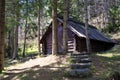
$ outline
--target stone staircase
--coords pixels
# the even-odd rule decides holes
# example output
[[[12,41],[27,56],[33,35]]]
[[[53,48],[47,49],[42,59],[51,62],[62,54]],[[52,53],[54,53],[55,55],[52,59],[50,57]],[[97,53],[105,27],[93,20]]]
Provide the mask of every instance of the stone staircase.
[[[71,76],[77,77],[81,77],[88,76],[90,73],[90,69],[89,69],[91,65],[91,61],[92,63],[90,56],[89,58],[89,54],[87,53],[72,53],[70,56],[71,63],[70,66],[70,71],[69,71]]]

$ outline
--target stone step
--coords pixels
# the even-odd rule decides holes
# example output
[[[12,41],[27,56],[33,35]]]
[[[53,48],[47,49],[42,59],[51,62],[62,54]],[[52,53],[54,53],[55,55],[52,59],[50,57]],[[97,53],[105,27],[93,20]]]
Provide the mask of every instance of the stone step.
[[[89,57],[87,58],[83,58],[80,60],[91,60],[91,58]]]
[[[74,49],[68,49],[68,53],[70,51],[74,51]]]
[[[74,47],[68,47],[68,49],[74,49]]]
[[[77,64],[71,64],[70,67],[72,69],[76,69],[89,68],[91,65],[91,63],[81,63]]]
[[[72,76],[76,76],[79,77],[77,76],[88,75],[90,73],[90,69],[86,68],[84,69],[71,69],[70,71],[70,75]]]
[[[70,58],[80,58],[80,59],[84,58],[88,58],[90,56],[88,55],[80,55],[78,56],[70,56]]]
[[[73,46],[73,43],[68,43],[68,46]]]
[[[68,51],[68,53],[72,53],[74,51]]]
[[[87,53],[72,53],[71,56],[77,56],[86,55],[90,55]]]
[[[71,62],[74,63],[85,63],[92,62],[90,58],[71,58]]]

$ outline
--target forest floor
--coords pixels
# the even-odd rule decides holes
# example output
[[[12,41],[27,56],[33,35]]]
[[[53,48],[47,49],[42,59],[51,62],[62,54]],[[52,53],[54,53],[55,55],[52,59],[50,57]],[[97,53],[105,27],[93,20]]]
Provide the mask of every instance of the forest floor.
[[[0,80],[105,80],[105,78],[109,76],[111,72],[115,71],[119,71],[120,73],[120,44],[118,45],[117,45],[112,49],[106,52],[101,53],[97,53],[91,54],[92,64],[91,68],[92,75],[88,77],[84,78],[77,78],[65,77],[66,74],[65,73],[69,66],[69,56],[67,55],[56,55],[58,56],[52,55],[48,55],[45,57],[39,57],[35,55],[30,56],[23,58],[20,60],[15,60],[5,59],[5,71],[1,74],[0,75]],[[108,35],[114,39],[118,40],[120,43],[120,33],[116,33],[118,34],[110,35]]]
[[[111,50],[107,52],[101,53],[92,54],[91,56],[92,60],[92,64],[91,69],[92,75],[90,77],[82,78],[77,78],[65,77],[65,73],[66,69],[68,69],[69,60],[67,59],[69,58],[68,55],[56,55],[58,56],[53,55],[49,55],[45,57],[41,57],[35,56],[28,58],[27,58],[20,60],[15,60],[13,61],[9,60],[5,60],[5,64],[9,64],[7,65],[5,65],[5,71],[4,71],[2,80],[105,80],[104,78],[108,76],[111,71],[116,71],[114,70],[120,71],[120,45],[117,45]]]

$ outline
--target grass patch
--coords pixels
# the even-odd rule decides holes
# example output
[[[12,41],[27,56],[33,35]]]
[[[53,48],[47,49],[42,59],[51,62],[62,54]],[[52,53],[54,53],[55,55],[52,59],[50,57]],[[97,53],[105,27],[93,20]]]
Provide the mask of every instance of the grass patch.
[[[4,75],[5,75],[5,70],[2,70],[0,73],[0,80],[2,80]]]
[[[38,52],[38,48],[34,47],[32,48],[27,48],[26,51],[27,53]]]
[[[105,72],[96,80],[119,80],[120,78],[120,71],[114,70],[110,70]]]
[[[98,76],[96,80],[113,80],[108,78],[112,77],[111,76],[113,72],[114,74],[117,70],[119,74],[120,72],[120,45],[116,45],[114,48],[106,52],[99,53],[95,54],[92,54],[91,57],[96,61],[93,61],[93,65],[91,69],[93,72],[95,76],[97,73],[97,77]]]
[[[77,79],[73,77],[71,79],[69,72],[66,71],[66,69],[63,69],[57,68],[61,70],[52,70],[50,67],[50,69],[47,67],[46,66],[44,70],[44,67],[42,70],[42,67],[33,67],[29,70],[27,72],[27,70],[21,73],[15,74],[17,73],[11,74],[12,78],[8,77],[11,79],[7,79],[6,77],[6,80],[10,80],[15,77],[17,76],[18,79],[23,80],[36,80],[40,79],[49,80],[81,80],[79,79],[84,80],[111,80],[108,78],[112,77],[110,76],[114,74],[112,73],[117,73],[114,71],[120,71],[120,45],[116,45],[113,49],[106,52],[94,54],[91,55],[92,61],[91,72],[93,74],[88,77],[83,78],[79,78]],[[31,49],[32,48],[28,48],[26,52],[28,52],[25,54],[27,54],[26,56],[28,55],[37,54],[37,48]],[[71,60],[68,56],[67,59],[68,57],[67,62],[71,62]],[[10,62],[9,58],[8,60],[7,58],[6,62]],[[51,63],[50,65],[47,65],[51,67]],[[65,67],[67,66],[69,65],[65,65]],[[4,65],[8,66],[7,64]],[[26,60],[27,57],[25,57]],[[33,70],[36,69],[38,70]],[[24,60],[23,62],[25,62]],[[12,76],[13,75],[15,76]]]
[[[22,50],[19,54],[18,52],[19,58],[18,60],[14,60],[7,58],[5,58],[5,63],[4,61],[5,64],[4,65],[5,71],[7,68],[8,67],[12,65],[17,66],[15,65],[19,65],[19,63],[22,63],[34,58],[36,58],[36,56],[38,53],[36,52],[38,52],[36,47],[32,47],[34,48],[27,48],[26,51],[24,59],[22,56]]]
[[[21,80],[29,80],[29,76],[28,78],[27,74],[23,74],[25,75],[21,75],[20,79],[21,77]]]
[[[38,50],[36,49],[39,49],[35,46],[31,47],[27,47],[26,50],[25,56],[33,56],[37,54],[38,54]],[[21,50],[18,54],[20,59],[21,57],[22,59],[22,54],[23,52],[21,48]]]
[[[120,45],[116,45],[114,48],[109,51],[101,53],[95,54],[100,57],[102,57],[99,59],[103,59],[105,61],[120,61]]]

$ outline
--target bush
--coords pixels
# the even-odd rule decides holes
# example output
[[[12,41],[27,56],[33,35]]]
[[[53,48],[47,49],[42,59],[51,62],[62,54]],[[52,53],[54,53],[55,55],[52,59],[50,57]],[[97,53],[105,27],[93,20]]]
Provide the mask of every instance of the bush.
[[[120,72],[118,71],[111,71],[105,80],[120,80]]]

